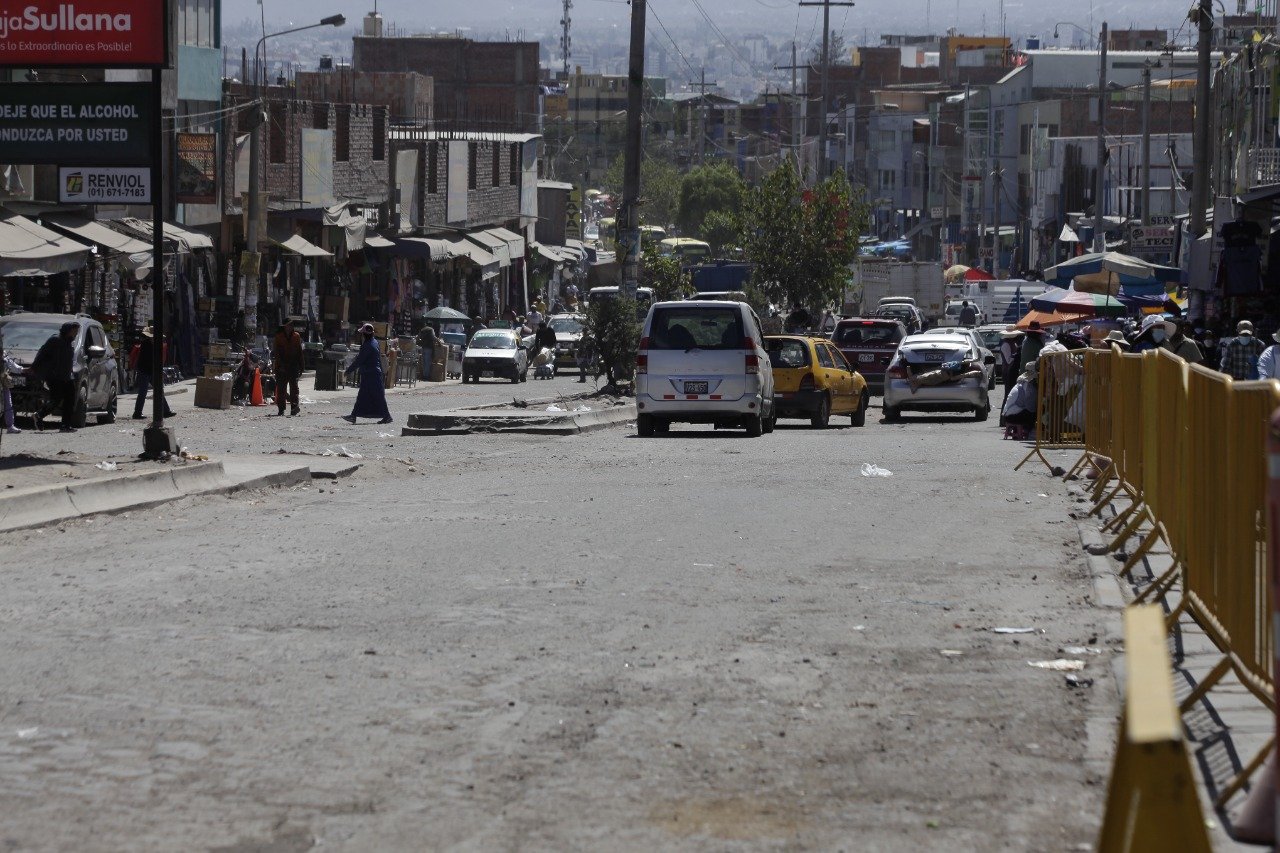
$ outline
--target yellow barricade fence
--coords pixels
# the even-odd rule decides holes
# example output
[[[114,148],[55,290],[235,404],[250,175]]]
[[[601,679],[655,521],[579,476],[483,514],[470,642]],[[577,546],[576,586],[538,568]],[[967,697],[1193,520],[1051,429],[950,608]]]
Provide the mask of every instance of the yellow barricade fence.
[[[1098,845],[1098,853],[1125,853],[1129,851],[1179,851],[1197,853],[1211,849],[1173,691],[1172,664],[1166,643],[1162,609],[1154,605],[1134,605],[1125,610],[1124,624],[1127,678],[1120,729]]]
[[[1035,446],[1014,469],[1019,469],[1034,456],[1038,456],[1043,463],[1052,470],[1055,466],[1042,454],[1045,449],[1084,449],[1085,401],[1085,387],[1082,351],[1064,351],[1042,354],[1037,362],[1037,413]]]
[[[1138,596],[1138,602],[1157,600],[1181,583],[1181,594],[1164,624],[1169,631],[1184,614],[1201,627],[1222,656],[1177,708],[1185,714],[1230,672],[1265,706],[1275,709],[1274,642],[1268,545],[1266,444],[1271,414],[1280,406],[1280,383],[1272,381],[1235,382],[1223,374],[1187,363],[1164,350],[1141,354],[1087,353],[1077,361],[1084,374],[1084,456],[1075,471],[1090,457],[1104,472],[1095,488],[1094,515],[1123,494],[1130,502],[1103,526],[1114,533],[1112,551],[1139,534],[1142,540],[1123,566],[1127,575],[1161,541],[1167,546],[1173,565]],[[1274,738],[1216,795],[1215,806],[1221,807],[1247,783],[1274,747]],[[1041,388],[1041,411],[1051,419],[1071,409],[1059,390]],[[1045,448],[1068,446],[1072,434],[1067,430],[1047,431]],[[1127,776],[1118,753],[1113,787],[1136,784]],[[1136,657],[1131,660],[1131,679],[1153,663]],[[1104,831],[1104,842],[1115,839]],[[1169,669],[1166,657],[1160,671]]]

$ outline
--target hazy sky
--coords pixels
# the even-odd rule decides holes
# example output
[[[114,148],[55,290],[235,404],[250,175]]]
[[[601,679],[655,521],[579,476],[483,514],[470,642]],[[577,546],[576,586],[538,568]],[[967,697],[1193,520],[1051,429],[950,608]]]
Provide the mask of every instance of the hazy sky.
[[[878,32],[920,33],[929,30],[938,32],[955,25],[967,33],[999,33],[1002,6],[1008,33],[1051,35],[1054,21],[1062,19],[1095,31],[1105,18],[1113,28],[1140,25],[1177,28],[1184,18],[1190,0],[1095,0],[1091,7],[1088,0],[1067,3],[1057,0],[965,0],[858,0],[857,7],[832,9],[833,28],[843,30],[851,42],[860,40],[865,29],[873,43]],[[412,30],[470,28],[493,32],[522,30],[525,37],[557,30],[561,9],[561,0],[401,0],[381,0],[376,4],[384,19]],[[797,31],[803,39],[820,15],[820,9],[800,9],[790,0],[696,0],[721,28],[767,27],[771,32]],[[350,0],[264,0],[268,23],[297,25],[338,11],[346,15],[352,29],[373,6],[372,0],[354,6]],[[626,26],[629,10],[624,0],[575,0],[571,19],[585,32],[597,27]],[[694,0],[648,0],[652,10],[669,26],[691,24],[701,19]],[[261,15],[256,0],[224,0],[223,20],[228,25]]]

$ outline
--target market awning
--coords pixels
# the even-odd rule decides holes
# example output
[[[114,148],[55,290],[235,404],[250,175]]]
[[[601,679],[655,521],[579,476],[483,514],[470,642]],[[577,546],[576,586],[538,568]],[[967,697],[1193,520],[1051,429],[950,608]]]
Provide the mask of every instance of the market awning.
[[[448,240],[450,254],[456,258],[465,258],[488,272],[496,273],[500,266],[498,259],[481,247],[466,240]]]
[[[333,254],[311,243],[300,235],[294,235],[284,241],[276,241],[281,248],[304,257],[321,258],[332,258]]]
[[[441,238],[415,237],[397,237],[394,243],[387,241],[390,245],[394,246],[394,254],[401,257],[425,259],[432,261],[445,261],[451,258],[453,254],[449,241]],[[372,245],[367,238],[366,245]]]
[[[557,264],[562,264],[568,262],[575,262],[576,258],[566,254],[562,254],[559,247],[549,246],[535,242],[530,245],[541,258],[545,259]]]
[[[91,255],[90,247],[43,227],[34,221],[0,208],[0,276],[43,276],[73,271],[84,267]]]
[[[507,245],[512,259],[520,258],[524,257],[526,249],[524,239],[521,235],[502,227],[487,229],[487,233],[504,241]]]
[[[366,221],[363,216],[349,213],[347,202],[342,202],[333,206],[326,208],[322,220],[325,225],[342,228],[345,234],[345,240],[348,251],[358,250],[364,247],[366,240]]]
[[[129,255],[140,253],[149,253],[153,250],[151,245],[110,228],[94,220],[71,214],[46,214],[41,216],[41,223],[54,229],[98,246],[108,251]]]
[[[483,248],[497,260],[499,267],[504,268],[510,266],[511,256],[507,242],[484,231],[468,232],[465,236]]]
[[[208,236],[182,228],[166,221],[162,226],[162,232],[165,238],[173,242],[180,253],[187,253],[197,250],[214,248],[212,241]],[[152,237],[152,224],[150,220],[131,218],[124,218],[117,220],[104,220],[105,224],[122,229],[138,237],[149,245]]]
[[[381,249],[392,248],[396,245],[393,241],[376,234],[370,234],[366,233],[365,242],[365,246],[369,248],[376,248]]]

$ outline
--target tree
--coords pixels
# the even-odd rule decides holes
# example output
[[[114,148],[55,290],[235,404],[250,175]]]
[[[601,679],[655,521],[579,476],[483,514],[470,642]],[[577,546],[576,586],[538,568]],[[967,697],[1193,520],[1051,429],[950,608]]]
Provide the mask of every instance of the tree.
[[[641,192],[640,223],[665,227],[673,221],[679,200],[680,176],[677,167],[667,160],[646,155],[641,162]],[[620,200],[623,188],[624,155],[619,155],[611,164],[604,177],[603,185]]]
[[[637,304],[636,300],[619,297],[592,299],[588,307],[584,329],[584,337],[590,337],[605,369],[610,386],[616,385],[619,380],[627,380],[633,376],[635,360],[639,345],[640,325],[636,318]]]
[[[710,244],[714,255],[723,255],[725,249],[731,246],[736,246],[740,244],[741,227],[736,211],[713,211],[704,218],[700,237]]]
[[[679,257],[672,255],[662,256],[651,242],[646,242],[643,247],[642,265],[640,279],[641,285],[653,288],[655,301],[664,301],[682,299],[692,288],[689,277],[684,271]]]
[[[714,213],[731,214],[740,208],[746,187],[736,170],[725,162],[695,168],[684,176],[680,185],[678,210],[676,220],[682,234],[708,240],[706,218]]]
[[[867,226],[870,214],[861,190],[853,191],[842,173],[837,173],[811,190],[804,189],[791,161],[785,161],[747,194],[741,217],[743,242],[748,259],[757,265],[753,278],[763,295],[786,308],[801,306],[819,312],[832,305],[841,295],[858,250],[858,236]]]
[[[844,36],[840,33],[833,29],[830,34],[828,44],[828,54],[831,65],[848,65],[852,63],[852,53],[847,49]],[[817,42],[811,51],[809,61],[810,65],[820,68],[822,63],[822,52],[821,43]]]

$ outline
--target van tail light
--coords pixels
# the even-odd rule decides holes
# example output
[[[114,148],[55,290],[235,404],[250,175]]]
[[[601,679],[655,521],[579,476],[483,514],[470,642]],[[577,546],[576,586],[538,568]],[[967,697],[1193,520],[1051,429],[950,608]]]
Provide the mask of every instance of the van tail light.
[[[758,357],[754,351],[746,353],[745,358],[745,370],[746,374],[759,374],[759,361]]]
[[[893,379],[908,379],[908,374],[907,369],[905,364],[901,362],[897,362],[891,364],[886,371],[886,377]]]
[[[647,375],[648,355],[647,351],[650,344],[650,337],[644,337],[640,339],[639,350],[636,357],[636,368],[635,373],[638,375],[643,374]]]
[[[799,386],[799,390],[803,392],[808,391],[814,391],[816,387],[813,375],[811,373],[805,375],[802,379]]]

